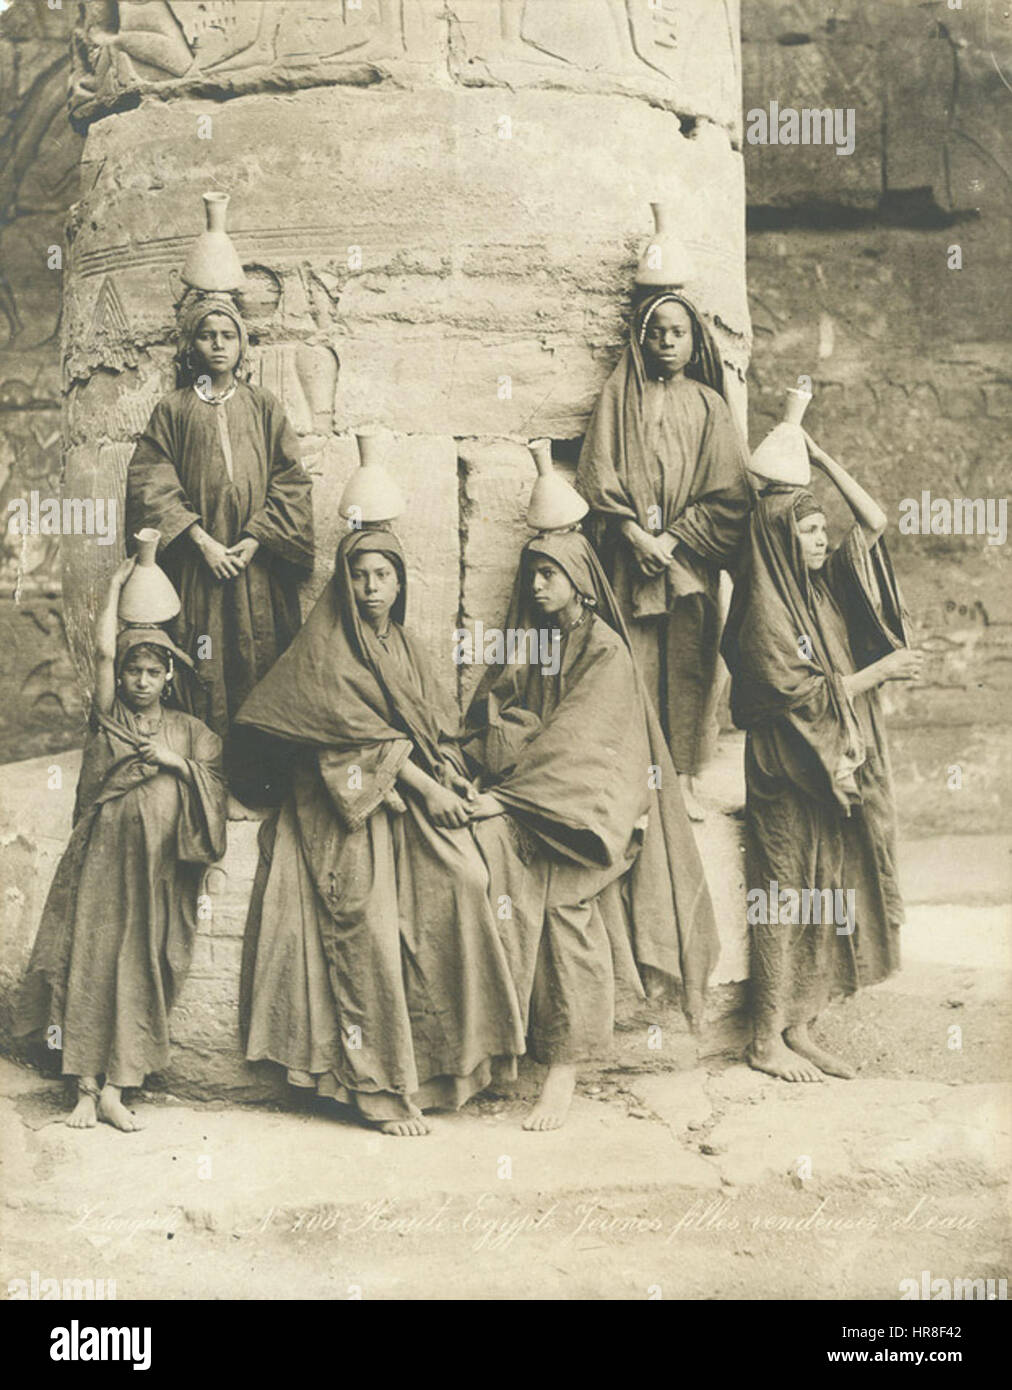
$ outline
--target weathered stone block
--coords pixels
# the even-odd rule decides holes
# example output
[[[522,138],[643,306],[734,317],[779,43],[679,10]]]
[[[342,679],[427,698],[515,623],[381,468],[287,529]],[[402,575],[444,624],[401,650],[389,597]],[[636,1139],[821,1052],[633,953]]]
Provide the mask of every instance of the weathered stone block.
[[[487,626],[498,626],[504,621],[521,549],[532,533],[525,523],[526,508],[536,472],[530,452],[525,445],[511,440],[460,440],[459,447],[463,476],[463,581],[461,613],[463,626],[473,631],[474,622],[479,619]],[[485,668],[479,665],[462,665],[459,670],[462,704],[465,708]]]

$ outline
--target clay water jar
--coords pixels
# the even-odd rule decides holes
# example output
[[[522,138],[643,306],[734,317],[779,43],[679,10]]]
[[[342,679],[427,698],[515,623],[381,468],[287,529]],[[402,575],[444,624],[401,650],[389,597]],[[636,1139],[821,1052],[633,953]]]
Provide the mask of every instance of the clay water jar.
[[[576,525],[588,512],[589,506],[570,484],[555,471],[551,454],[551,442],[547,439],[536,439],[528,444],[538,474],[533,487],[527,509],[527,522],[529,527],[537,531],[563,529]]]
[[[692,262],[683,241],[670,228],[670,210],[667,204],[654,201],[651,206],[655,224],[654,235],[641,254],[633,280],[637,286],[658,287],[684,286],[693,274]]]
[[[400,488],[388,471],[383,459],[386,450],[383,436],[375,434],[357,434],[356,438],[360,462],[345,487],[339,505],[340,516],[351,519],[355,524],[389,521],[401,515],[406,509],[406,502]]]
[[[132,572],[121,590],[118,608],[118,618],[125,623],[158,625],[175,618],[181,610],[181,601],[173,585],[155,559],[161,532],[151,528],[144,528],[135,535],[137,560]]]
[[[190,246],[181,273],[182,280],[193,288],[204,291],[231,291],[243,288],[245,281],[243,267],[233,244],[226,231],[226,218],[229,194],[212,191],[202,194],[205,206],[206,228]]]
[[[808,485],[811,479],[811,468],[808,450],[801,422],[812,396],[811,392],[795,389],[787,389],[783,420],[766,435],[752,455],[750,463],[750,470],[765,480],[803,487]]]

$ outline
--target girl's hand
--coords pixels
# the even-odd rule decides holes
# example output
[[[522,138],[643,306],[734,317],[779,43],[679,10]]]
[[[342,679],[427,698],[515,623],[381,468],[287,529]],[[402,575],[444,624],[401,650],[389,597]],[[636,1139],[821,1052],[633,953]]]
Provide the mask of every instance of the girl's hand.
[[[824,451],[804,429],[801,429],[804,437],[810,458],[813,462],[820,466],[824,465],[827,461],[832,462],[829,455]]]
[[[477,820],[494,817],[505,812],[505,808],[492,793],[486,792],[478,795],[471,805],[471,820]]]
[[[430,818],[435,825],[444,828],[459,828],[467,824],[471,816],[471,806],[454,792],[437,784],[433,785],[424,795],[424,803]]]
[[[885,680],[908,679],[915,680],[919,678],[922,671],[924,653],[916,649],[901,648],[882,658],[881,666]]]
[[[234,555],[222,544],[208,536],[200,542],[200,548],[203,559],[217,579],[222,580],[232,579],[242,572],[243,565],[238,558]]]
[[[638,566],[646,577],[656,577],[669,565],[676,543],[675,538],[666,534],[655,536],[630,521],[624,529],[624,534]]]
[[[245,537],[235,545],[229,548],[226,554],[238,561],[241,569],[245,569],[260,548],[260,542],[252,537]]]
[[[449,787],[469,804],[475,801],[477,794],[475,787],[467,778],[451,770],[449,777]]]
[[[153,735],[142,739],[139,745],[139,751],[144,762],[171,770],[178,770],[182,760],[178,755],[171,751],[165,743],[157,736]]]
[[[110,581],[110,587],[118,591],[122,588],[133,571],[137,559],[136,555],[130,555],[115,570]]]

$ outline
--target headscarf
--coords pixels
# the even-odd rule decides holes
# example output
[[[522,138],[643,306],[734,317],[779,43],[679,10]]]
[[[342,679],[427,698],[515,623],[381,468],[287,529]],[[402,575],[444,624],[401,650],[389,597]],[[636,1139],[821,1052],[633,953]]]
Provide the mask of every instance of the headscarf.
[[[117,635],[115,665],[116,675],[120,674],[130,651],[141,645],[157,646],[169,653],[169,664],[170,678],[172,673],[172,658],[177,659],[195,678],[197,674],[191,657],[179,648],[162,628],[155,626],[128,626]]]
[[[650,295],[637,305],[634,311],[629,343],[632,354],[638,365],[638,377],[643,381],[649,375],[643,350],[643,344],[650,319],[663,303],[676,303],[685,308],[689,316],[692,328],[693,348],[691,359],[685,370],[685,375],[710,387],[725,399],[723,364],[712,334],[693,304],[685,296],[671,290],[662,290]]]
[[[854,774],[865,758],[864,744],[855,714],[843,685],[843,674],[835,667],[822,619],[822,604],[833,601],[828,594],[817,598],[814,579],[803,557],[797,516],[824,510],[812,494],[791,489],[761,495],[754,508],[741,568],[737,576],[720,650],[732,674],[731,709],[736,726],[747,729],[785,719],[808,744],[826,775],[822,787],[847,809],[859,799]]]
[[[392,531],[378,525],[347,532],[338,547],[334,574],[296,637],[241,707],[235,721],[279,738],[320,748],[338,748],[410,737],[428,770],[435,775],[442,761],[438,746],[442,736],[456,733],[454,722],[443,709],[443,702],[426,668],[385,651],[379,642],[369,639],[355,599],[349,561],[356,553],[375,552],[385,555],[397,570],[401,588],[390,613],[393,624],[403,624],[406,607],[406,566],[402,545]]]
[[[799,523],[811,515],[824,513],[824,507],[812,493],[804,489],[798,488],[793,500],[793,513],[795,521]]]
[[[228,317],[236,327],[239,339],[240,350],[234,373],[237,380],[246,375],[249,346],[248,334],[244,322],[232,297],[226,292],[206,292],[198,294],[185,304],[178,316],[178,342],[176,359],[177,371],[180,385],[191,385],[198,375],[193,359],[196,339],[202,322],[211,314],[222,314]]]

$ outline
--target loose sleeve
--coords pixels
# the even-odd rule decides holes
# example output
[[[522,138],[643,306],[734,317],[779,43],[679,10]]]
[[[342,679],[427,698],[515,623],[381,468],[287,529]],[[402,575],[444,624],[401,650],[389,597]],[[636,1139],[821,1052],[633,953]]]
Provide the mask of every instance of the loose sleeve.
[[[694,498],[667,528],[684,546],[703,559],[726,566],[734,560],[746,530],[752,501],[752,491],[747,478],[744,446],[726,403],[712,391],[707,397],[707,416],[703,430],[695,473],[697,480],[693,487]]]
[[[182,863],[211,863],[221,858],[226,850],[227,795],[222,760],[222,744],[218,736],[196,719],[191,719],[190,752],[185,758],[189,774],[186,779],[180,779],[182,806],[177,829],[177,857]]]
[[[263,415],[269,462],[269,474],[264,504],[246,522],[243,531],[280,558],[302,569],[311,569],[314,557],[312,483],[302,464],[298,439],[280,402],[264,393]]]
[[[131,549],[131,539],[138,530],[147,527],[157,529],[161,534],[158,550],[163,551],[186,530],[201,518],[183,489],[176,467],[178,441],[170,399],[157,404],[143,433],[139,438],[128,468],[125,524],[128,549]]]
[[[521,823],[565,857],[577,863],[606,868],[624,862],[637,821],[647,807],[649,759],[643,723],[630,714],[637,704],[635,676],[629,654],[617,642],[586,653],[577,679],[571,677],[565,697],[539,728],[532,719],[520,728],[519,736],[504,740],[510,751],[508,771],[491,781],[494,794]],[[496,741],[501,732],[493,723],[485,737],[487,752],[482,764],[496,763]],[[497,720],[509,722],[512,711],[505,705]]]
[[[412,752],[412,744],[406,738],[367,745],[363,745],[345,750],[325,749],[316,754],[319,770],[329,798],[338,817],[348,832],[356,830],[379,808],[385,797],[394,787],[397,777]]]

